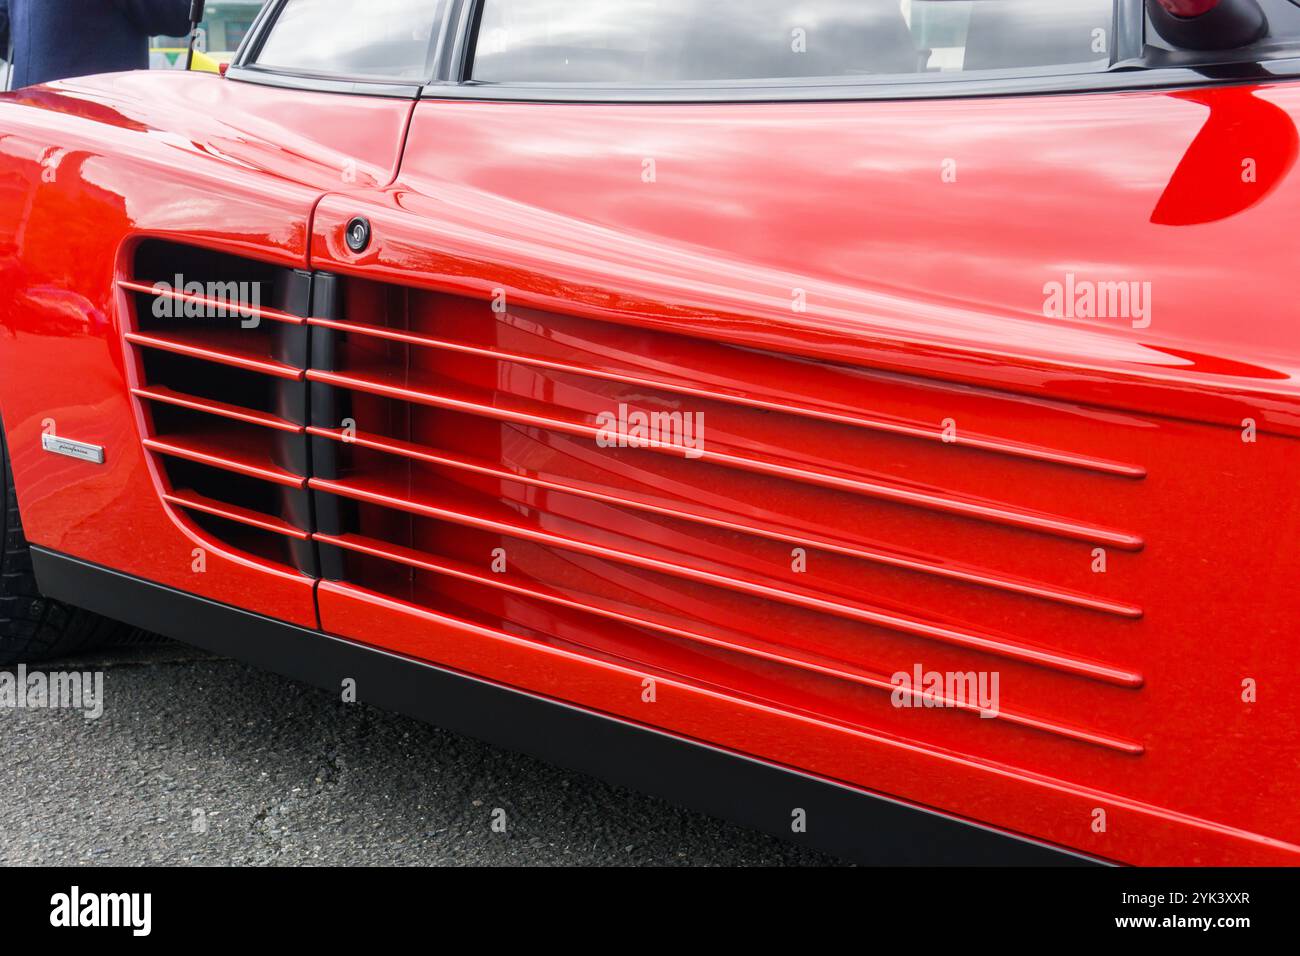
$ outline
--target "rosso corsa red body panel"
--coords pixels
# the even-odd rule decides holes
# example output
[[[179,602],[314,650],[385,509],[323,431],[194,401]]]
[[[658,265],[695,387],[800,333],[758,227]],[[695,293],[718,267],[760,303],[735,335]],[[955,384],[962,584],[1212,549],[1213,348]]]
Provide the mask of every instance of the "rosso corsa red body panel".
[[[575,105],[391,100],[282,90],[208,77],[169,75],[78,80],[4,97],[0,105],[0,213],[16,229],[3,248],[0,396],[25,524],[34,542],[132,575],[1106,859],[1139,864],[1300,863],[1296,673],[1300,341],[1290,288],[1300,85],[913,102]],[[303,364],[149,326],[132,289],[142,263],[169,247],[191,246],[316,276],[313,309],[268,314],[277,331],[300,329],[330,350]],[[186,397],[154,380],[158,351],[311,386],[312,412],[304,420]],[[291,520],[180,486],[178,459],[313,496],[317,524],[299,534]],[[957,706],[897,706],[893,675],[917,671],[997,675],[997,715]],[[608,447],[608,416],[623,408],[701,424],[669,448]],[[235,525],[312,544],[321,563],[308,569],[198,519],[216,513]],[[42,453],[39,436],[52,423],[58,434],[107,447],[102,468]],[[313,439],[311,467],[293,471],[262,429]],[[1079,295],[1117,296],[1131,294],[1127,314],[1088,318]],[[355,254],[344,240],[354,216],[370,220],[370,246]],[[1056,282],[1065,318],[1045,316]]]

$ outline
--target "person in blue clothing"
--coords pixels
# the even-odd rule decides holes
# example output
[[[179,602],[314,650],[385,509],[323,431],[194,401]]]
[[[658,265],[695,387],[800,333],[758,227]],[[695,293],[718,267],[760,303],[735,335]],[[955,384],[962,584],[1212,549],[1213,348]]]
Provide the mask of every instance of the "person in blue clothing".
[[[190,0],[0,0],[0,57],[12,46],[12,89],[69,77],[148,68],[149,38],[154,35],[183,36],[189,31]]]

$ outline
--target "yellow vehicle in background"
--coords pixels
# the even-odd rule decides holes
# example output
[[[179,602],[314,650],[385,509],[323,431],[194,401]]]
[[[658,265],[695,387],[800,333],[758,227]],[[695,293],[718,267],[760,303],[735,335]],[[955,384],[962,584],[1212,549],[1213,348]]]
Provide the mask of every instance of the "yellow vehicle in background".
[[[246,33],[264,4],[265,0],[208,0],[204,18],[199,27],[192,68],[199,71],[219,72],[221,65],[230,61]],[[188,38],[158,36],[151,39],[150,69],[185,69]]]
[[[150,69],[185,69],[187,47],[166,46],[150,46]],[[201,50],[196,47],[192,63],[191,70],[218,73],[222,64],[231,60],[234,51],[226,51],[210,54]],[[154,41],[166,41],[170,44],[178,38],[168,37],[154,37]]]

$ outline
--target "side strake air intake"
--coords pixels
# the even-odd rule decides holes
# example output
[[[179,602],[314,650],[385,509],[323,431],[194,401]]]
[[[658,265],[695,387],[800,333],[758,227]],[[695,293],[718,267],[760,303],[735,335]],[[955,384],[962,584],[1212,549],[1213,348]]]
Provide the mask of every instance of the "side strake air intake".
[[[504,634],[853,727],[910,736],[918,725],[893,704],[899,672],[997,673],[1007,689],[996,709],[961,732],[978,751],[1002,733],[1030,731],[1040,747],[1084,747],[1097,760],[1123,760],[1144,753],[1133,725],[1095,726],[1096,714],[1135,703],[1146,676],[1124,660],[1144,610],[1123,593],[1125,577],[1092,573],[1095,554],[1124,569],[1143,558],[1144,538],[1124,524],[1142,511],[1146,470],[1134,457],[1148,424],[1116,415],[1106,444],[1087,438],[1085,413],[1064,404],[820,362],[775,352],[353,278],[287,271],[162,243],[146,243],[137,259],[132,330],[149,430],[144,442],[164,468],[167,503],[221,544],[418,612],[429,610]],[[156,319],[152,310],[177,272],[215,282],[242,279],[259,283],[258,321]],[[968,720],[981,706],[941,696],[927,701],[958,713],[935,720]],[[673,429],[638,441],[643,420]]]
[[[1137,501],[1146,471],[1138,463],[1062,448],[1051,439],[1072,412],[1043,403],[1040,426],[1028,424],[1022,396],[970,394],[957,388],[644,329],[347,277],[313,311],[312,424],[317,541],[326,576],[355,590],[536,642],[860,727],[900,721],[890,704],[891,676],[919,661],[941,661],[954,671],[999,670],[1029,675],[1035,693],[1004,702],[991,725],[1032,728],[1041,740],[1070,741],[1118,757],[1143,753],[1126,728],[1092,728],[1086,707],[1073,712],[1062,687],[1091,687],[1082,695],[1133,695],[1145,678],[1118,655],[1096,655],[1054,635],[1076,630],[1103,635],[1114,653],[1143,613],[1133,601],[1097,593],[1087,556],[1100,547],[1115,561],[1141,558],[1143,538],[1104,519],[1108,504]],[[982,404],[980,417],[1001,426],[996,433],[967,427],[951,445],[941,424],[950,411]],[[623,440],[640,411],[679,427],[650,446]],[[1089,504],[1087,519],[1052,511],[1062,494]]]
[[[118,282],[131,304],[126,338],[136,359],[134,395],[141,403],[147,432],[142,441],[155,458],[165,482],[164,499],[205,536],[259,559],[315,576],[317,572],[311,537],[312,520],[308,490],[307,389],[309,274],[200,249],[151,240],[138,247],[132,277]]]

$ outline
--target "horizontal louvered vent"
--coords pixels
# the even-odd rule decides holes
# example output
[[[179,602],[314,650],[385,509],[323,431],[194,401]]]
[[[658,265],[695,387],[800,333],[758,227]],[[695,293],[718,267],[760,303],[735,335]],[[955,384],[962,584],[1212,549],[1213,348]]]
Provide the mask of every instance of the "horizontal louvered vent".
[[[1143,610],[1123,597],[1098,593],[1089,553],[1137,554],[1145,542],[1095,506],[1080,516],[1052,510],[1063,489],[1082,502],[1125,503],[1142,488],[1142,466],[1054,443],[1051,418],[1067,410],[1039,410],[1040,431],[1015,396],[987,396],[983,427],[951,431],[945,416],[975,402],[952,387],[597,321],[350,279],[341,284],[330,308],[313,315],[312,424],[317,545],[323,574],[356,589],[601,658],[857,726],[887,726],[892,675],[924,658],[952,670],[1000,669],[1060,677],[1130,694],[1144,677],[1118,660],[1053,641],[1085,616],[1118,647]],[[1131,756],[1143,750],[1124,731],[1089,728],[1088,715],[1067,713],[1039,681],[1032,695],[1002,704],[999,721]],[[624,440],[638,411],[677,429],[655,447]],[[1043,478],[1016,483],[1026,493],[1004,500],[1007,471]]]
[[[874,732],[913,732],[890,706],[894,675],[922,661],[943,671],[1007,673],[996,721],[973,721],[971,741],[989,725],[1019,728],[1122,756],[1143,752],[1132,727],[1092,727],[1086,701],[1136,691],[1145,681],[1121,653],[1143,610],[1088,566],[1093,554],[1136,561],[1145,541],[1113,516],[1134,515],[1146,470],[1081,439],[1070,407],[870,371],[680,335],[323,274],[312,275],[180,245],[144,242],[121,289],[127,300],[133,388],[146,424],[144,444],[159,466],[164,502],[201,538],[278,567],[527,639]],[[635,440],[638,413],[676,429],[651,446]],[[1144,422],[1112,423],[1112,434],[1141,433]]]
[[[164,482],[162,497],[203,538],[277,566],[315,575],[308,479],[306,368],[310,275],[193,247],[151,240],[138,247],[132,274],[118,283],[128,302],[126,336],[134,360],[132,393],[139,402],[145,424],[144,446],[156,460]]]

